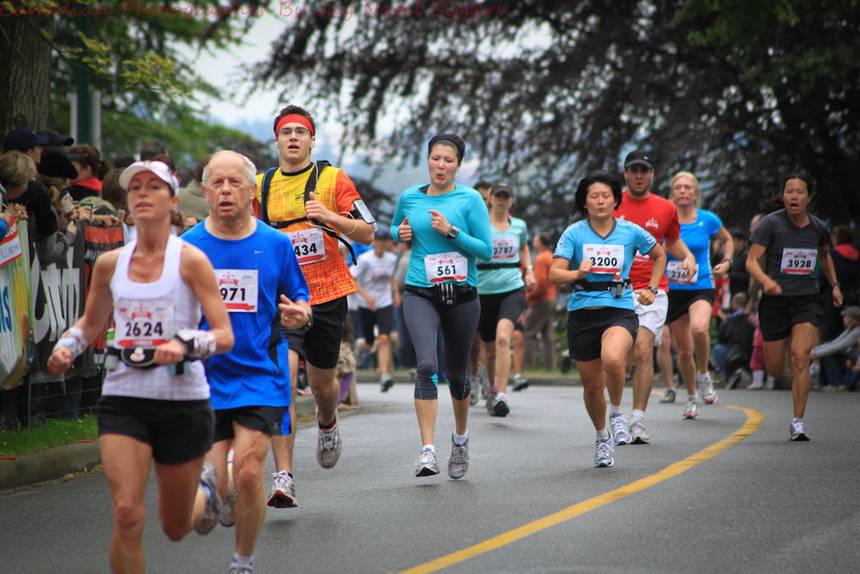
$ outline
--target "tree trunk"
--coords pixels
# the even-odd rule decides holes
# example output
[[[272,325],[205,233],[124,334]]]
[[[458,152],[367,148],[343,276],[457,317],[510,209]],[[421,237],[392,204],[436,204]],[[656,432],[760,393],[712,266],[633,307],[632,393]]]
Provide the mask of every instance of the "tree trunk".
[[[33,16],[5,16],[0,19],[0,92],[0,138],[14,127],[46,128],[50,109],[50,85],[51,47],[47,40],[41,36],[41,30],[53,30],[53,21],[51,17]]]

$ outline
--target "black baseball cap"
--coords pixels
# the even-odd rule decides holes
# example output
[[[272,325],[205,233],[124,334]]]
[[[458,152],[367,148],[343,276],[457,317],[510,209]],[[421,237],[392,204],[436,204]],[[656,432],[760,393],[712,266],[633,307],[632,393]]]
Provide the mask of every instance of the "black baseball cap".
[[[507,183],[502,182],[496,184],[491,188],[490,195],[494,195],[502,193],[506,193],[512,197],[514,195],[512,187]]]
[[[649,169],[654,169],[654,164],[651,158],[646,152],[639,150],[635,150],[627,155],[624,162],[624,168],[626,169],[633,165],[643,165]]]
[[[49,140],[48,136],[44,135],[40,135],[28,128],[15,128],[8,132],[4,138],[3,147],[4,151],[10,151],[14,150],[18,151],[25,152],[37,146],[46,146]]]
[[[49,140],[48,143],[41,145],[52,146],[70,146],[74,144],[74,138],[67,135],[63,135],[53,130],[45,129],[37,132],[37,136],[47,136]]]

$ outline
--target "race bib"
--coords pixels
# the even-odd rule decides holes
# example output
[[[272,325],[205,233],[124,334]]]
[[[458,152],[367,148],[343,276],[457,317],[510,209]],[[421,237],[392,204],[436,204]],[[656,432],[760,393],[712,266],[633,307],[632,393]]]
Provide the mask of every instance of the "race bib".
[[[785,274],[796,275],[810,275],[814,272],[817,256],[817,249],[784,248],[781,261],[780,271]]]
[[[508,234],[503,235],[493,235],[493,262],[502,262],[515,260],[519,250],[519,242],[516,236]]]
[[[590,259],[592,263],[591,273],[602,274],[610,274],[615,275],[620,273],[624,264],[624,246],[611,244],[610,245],[600,244],[583,244],[583,253],[584,259]]]
[[[466,280],[468,272],[468,266],[467,259],[460,252],[445,252],[447,253],[431,254],[425,255],[424,261],[427,280],[431,283],[441,283],[449,281],[461,282]]]
[[[323,231],[318,228],[304,230],[291,232],[287,233],[293,245],[294,251],[300,265],[304,265],[321,261],[325,259],[325,249]]]
[[[258,304],[258,270],[230,269],[216,269],[215,271],[219,290],[228,312],[256,313]]]
[[[163,298],[150,300],[119,300],[116,304],[115,314],[117,318],[114,339],[116,346],[124,348],[131,347],[155,347],[172,339],[175,333],[174,320],[174,302],[170,299]]]
[[[683,266],[683,261],[675,260],[667,262],[666,272],[666,276],[669,281],[675,283],[686,283],[690,284],[698,282],[698,268],[693,276],[689,278],[688,271]]]

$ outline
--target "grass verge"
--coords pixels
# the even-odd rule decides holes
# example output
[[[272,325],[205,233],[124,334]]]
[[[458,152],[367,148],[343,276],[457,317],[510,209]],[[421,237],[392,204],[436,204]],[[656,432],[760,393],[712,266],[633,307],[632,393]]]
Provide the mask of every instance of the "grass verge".
[[[28,429],[0,431],[0,456],[18,456],[62,445],[76,443],[82,440],[97,440],[97,424],[95,415],[86,415],[80,419],[72,420],[49,419],[40,426]]]

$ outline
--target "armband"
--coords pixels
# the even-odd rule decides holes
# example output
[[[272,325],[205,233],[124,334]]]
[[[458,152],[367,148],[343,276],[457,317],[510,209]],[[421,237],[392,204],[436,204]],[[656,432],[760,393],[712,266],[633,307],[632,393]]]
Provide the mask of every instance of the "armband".
[[[216,341],[213,333],[209,331],[186,329],[180,329],[173,338],[178,340],[184,344],[187,350],[188,357],[194,359],[206,358],[214,354],[216,349]]]
[[[365,222],[373,225],[376,221],[370,211],[367,207],[363,200],[357,200],[353,202],[353,211],[350,213],[355,217],[359,217]]]
[[[78,327],[72,327],[67,330],[54,346],[54,350],[64,347],[69,349],[74,359],[81,355],[86,349],[88,345],[84,337],[83,331]]]

